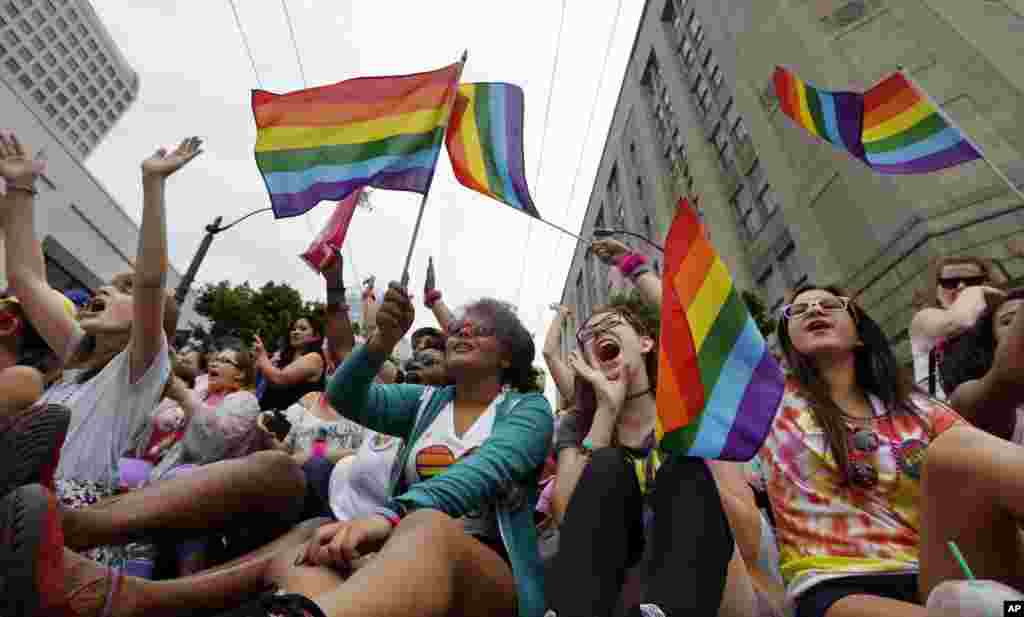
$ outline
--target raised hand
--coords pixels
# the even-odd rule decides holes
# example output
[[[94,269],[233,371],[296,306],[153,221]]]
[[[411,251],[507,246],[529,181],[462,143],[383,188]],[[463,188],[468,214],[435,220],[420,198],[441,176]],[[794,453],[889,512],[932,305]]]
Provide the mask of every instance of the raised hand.
[[[255,361],[259,362],[267,359],[267,352],[264,343],[259,335],[255,335],[252,347],[252,353]]]
[[[602,409],[617,415],[621,410],[628,391],[629,385],[636,373],[634,369],[627,364],[623,364],[607,374],[588,365],[576,350],[569,354],[568,364],[578,377],[584,379],[594,387],[598,409]]]
[[[344,289],[343,270],[343,258],[340,249],[332,249],[333,258],[324,269],[322,273],[330,288]]]
[[[384,296],[376,314],[376,331],[374,336],[378,344],[389,352],[394,348],[411,327],[415,316],[415,310],[407,293],[397,283],[392,282]]]
[[[630,253],[631,249],[623,243],[617,240],[609,238],[604,238],[593,242],[589,249],[604,263],[609,266],[615,266],[621,258]]]
[[[174,150],[169,152],[164,148],[158,149],[153,155],[142,162],[141,166],[144,177],[161,178],[167,178],[203,152],[201,139],[197,137],[191,137],[183,140]]]
[[[560,319],[563,319],[569,316],[573,315],[573,309],[570,307],[556,303],[554,303],[549,306],[549,308],[555,311]]]
[[[30,185],[34,182],[35,176],[41,172],[44,165],[43,161],[32,159],[29,150],[20,143],[16,135],[12,132],[0,131],[0,174],[9,184]]]

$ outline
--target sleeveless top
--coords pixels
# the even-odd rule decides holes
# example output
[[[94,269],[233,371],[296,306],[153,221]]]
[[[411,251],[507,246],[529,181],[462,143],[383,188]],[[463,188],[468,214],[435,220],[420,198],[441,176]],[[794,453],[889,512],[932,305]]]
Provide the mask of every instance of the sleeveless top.
[[[288,385],[273,384],[268,381],[260,399],[260,406],[263,411],[276,410],[284,411],[303,398],[302,397],[311,392],[322,392],[325,388],[327,369],[327,360],[322,351],[311,352],[318,353],[323,361],[323,368],[320,377],[315,381],[308,381],[296,384]]]

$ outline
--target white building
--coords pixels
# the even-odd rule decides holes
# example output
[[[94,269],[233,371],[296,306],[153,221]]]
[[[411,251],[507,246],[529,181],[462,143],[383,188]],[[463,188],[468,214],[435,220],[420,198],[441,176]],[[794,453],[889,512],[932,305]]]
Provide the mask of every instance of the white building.
[[[138,222],[129,216],[81,162],[133,100],[138,89],[138,78],[118,51],[87,0],[0,0],[0,126],[14,130],[21,140],[37,151],[44,150],[47,163],[46,173],[37,184],[36,231],[44,251],[48,280],[55,289],[81,288],[96,289],[118,273],[130,270],[137,250]],[[202,322],[187,299],[179,323],[184,327],[191,321]],[[173,268],[168,277],[168,286],[174,288],[181,278]]]

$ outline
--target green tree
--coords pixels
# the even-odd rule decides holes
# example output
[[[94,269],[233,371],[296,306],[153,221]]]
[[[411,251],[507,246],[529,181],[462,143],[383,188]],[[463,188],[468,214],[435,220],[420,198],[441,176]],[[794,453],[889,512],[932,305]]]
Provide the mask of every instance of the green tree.
[[[777,323],[770,313],[765,303],[753,291],[741,291],[741,297],[746,305],[751,316],[754,320],[762,334],[766,338],[775,332]]]
[[[286,338],[289,324],[299,317],[312,315],[322,317],[324,312],[323,303],[304,301],[298,291],[285,283],[278,284],[272,281],[257,289],[252,288],[248,282],[232,286],[227,280],[216,284],[208,284],[203,287],[195,305],[196,312],[210,320],[211,324],[208,331],[198,327],[193,328],[192,338],[215,339],[225,336],[236,336],[250,344],[257,334],[262,338],[269,351],[274,352]]]

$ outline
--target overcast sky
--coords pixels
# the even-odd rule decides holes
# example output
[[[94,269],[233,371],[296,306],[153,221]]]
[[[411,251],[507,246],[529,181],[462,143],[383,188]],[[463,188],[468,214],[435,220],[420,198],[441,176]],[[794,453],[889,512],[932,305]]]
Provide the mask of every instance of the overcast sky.
[[[435,69],[455,61],[464,48],[470,53],[462,81],[509,81],[525,89],[525,150],[528,182],[542,216],[573,231],[579,230],[643,4],[640,0],[625,0],[613,34],[618,0],[568,0],[555,79],[550,83],[562,4],[554,0],[529,0],[517,2],[444,0],[439,2],[356,0],[349,2],[287,0],[305,72],[311,87],[359,76],[399,74]],[[184,135],[203,136],[206,153],[171,181],[168,194],[168,230],[171,262],[183,274],[204,233],[202,228],[220,214],[228,221],[270,203],[253,158],[255,129],[250,108],[250,88],[259,87],[227,1],[93,0],[103,22],[140,77],[140,96],[86,163],[136,221],[141,209],[138,162],[159,145],[171,145]],[[428,256],[434,257],[439,287],[451,307],[485,295],[517,303],[526,326],[537,335],[538,351],[552,312],[546,306],[559,299],[571,258],[573,240],[537,222],[526,245],[530,218],[459,185],[442,155],[413,257],[411,286],[419,301]],[[287,282],[309,299],[324,299],[323,282],[297,259],[334,207],[325,201],[306,217],[276,220],[267,212],[217,236],[196,281]],[[355,264],[347,264],[347,285],[374,273],[381,282],[399,278],[420,199],[416,194],[374,191],[374,212],[357,211],[347,241]],[[261,87],[277,93],[304,87],[280,1],[236,0],[241,22],[252,48]],[[416,326],[433,325],[433,317],[417,302]],[[546,141],[542,144],[545,108],[550,93],[552,103]],[[582,150],[583,162],[572,200],[570,194]],[[600,64],[610,42],[611,54],[603,77]],[[584,131],[596,100],[596,115],[589,134]],[[524,263],[526,270],[521,297],[517,297]],[[543,168],[536,174],[543,144]]]

